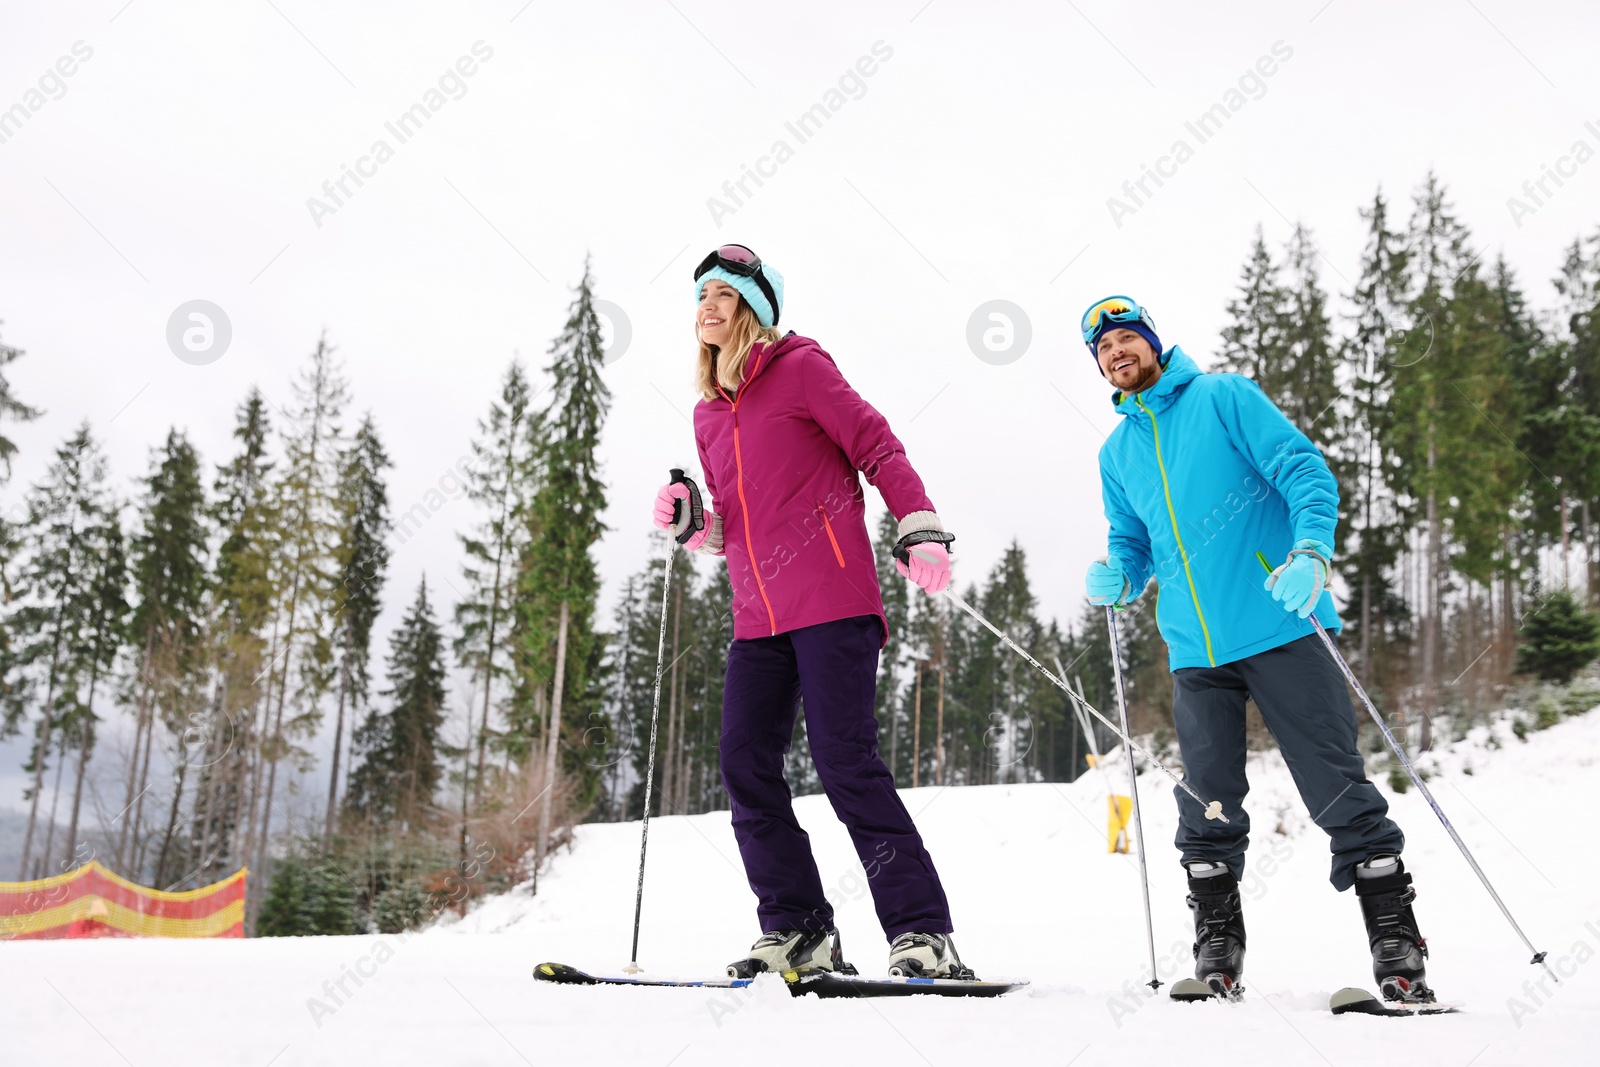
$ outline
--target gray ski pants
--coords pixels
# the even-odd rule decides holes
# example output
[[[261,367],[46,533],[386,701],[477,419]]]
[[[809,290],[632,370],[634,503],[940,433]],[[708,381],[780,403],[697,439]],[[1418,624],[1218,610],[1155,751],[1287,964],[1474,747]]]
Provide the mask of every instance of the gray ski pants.
[[[1242,804],[1247,793],[1245,704],[1253,697],[1284,758],[1314,822],[1329,834],[1332,856],[1331,883],[1341,891],[1353,885],[1355,865],[1375,854],[1401,852],[1405,839],[1398,825],[1387,817],[1387,801],[1367,778],[1357,746],[1356,720],[1343,675],[1315,634],[1241,660],[1211,668],[1183,668],[1175,671],[1174,719],[1188,783],[1205,799],[1220,801],[1229,823],[1205,819],[1201,808],[1184,792],[1174,788],[1181,816],[1176,841],[1183,862],[1202,859],[1225,863],[1237,878],[1242,878],[1250,823]]]

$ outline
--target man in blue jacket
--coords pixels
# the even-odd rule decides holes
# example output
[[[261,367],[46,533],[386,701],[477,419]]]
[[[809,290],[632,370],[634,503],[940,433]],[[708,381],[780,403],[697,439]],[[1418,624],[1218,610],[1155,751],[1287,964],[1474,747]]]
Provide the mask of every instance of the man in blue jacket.
[[[1177,837],[1196,926],[1196,976],[1220,995],[1237,995],[1245,943],[1239,888],[1248,839],[1245,705],[1252,697],[1283,755],[1313,819],[1331,837],[1332,884],[1341,891],[1354,885],[1367,926],[1375,977],[1388,1000],[1433,1000],[1423,972],[1427,948],[1413,917],[1411,879],[1399,857],[1405,841],[1380,792],[1366,777],[1346,682],[1307,619],[1313,614],[1331,634],[1341,627],[1328,585],[1338,513],[1338,484],[1318,449],[1249,378],[1203,371],[1177,345],[1164,352],[1148,311],[1119,295],[1092,304],[1081,321],[1083,338],[1109,384],[1121,421],[1099,452],[1105,512],[1110,524],[1108,558],[1090,565],[1086,585],[1092,603],[1124,606],[1157,580],[1157,624],[1168,646],[1175,683],[1173,715],[1188,781],[1201,796],[1220,802],[1229,822],[1210,821],[1187,794],[1175,790],[1181,815]],[[1282,564],[1264,579],[1257,553]]]

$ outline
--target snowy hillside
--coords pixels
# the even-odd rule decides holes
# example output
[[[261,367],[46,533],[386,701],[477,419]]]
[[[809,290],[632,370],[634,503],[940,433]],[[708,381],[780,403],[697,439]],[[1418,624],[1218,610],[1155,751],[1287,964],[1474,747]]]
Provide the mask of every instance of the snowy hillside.
[[[963,956],[984,976],[1031,976],[1032,990],[995,1001],[821,1001],[790,998],[776,978],[745,992],[564,988],[532,983],[532,964],[551,959],[602,972],[628,962],[638,825],[585,826],[534,899],[516,893],[488,901],[464,920],[412,936],[191,943],[140,941],[4,944],[0,1018],[5,1063],[45,1063],[69,1053],[76,1064],[269,1064],[717,1064],[779,1060],[914,1064],[1107,1064],[1201,1062],[1492,1065],[1595,1063],[1600,1022],[1600,868],[1594,827],[1600,803],[1600,712],[1515,739],[1505,724],[1430,757],[1435,793],[1529,935],[1571,977],[1558,988],[1547,985],[1416,791],[1391,798],[1420,892],[1416,913],[1433,951],[1429,975],[1445,999],[1465,1002],[1463,1015],[1405,1020],[1329,1016],[1325,997],[1340,986],[1372,984],[1357,904],[1328,886],[1326,840],[1310,823],[1275,752],[1252,763],[1253,867],[1244,886],[1250,943],[1243,1005],[1183,1005],[1149,997],[1136,862],[1105,853],[1106,804],[1098,775],[1074,783],[905,792],[948,886]],[[714,976],[759,933],[725,812],[653,822],[640,959],[654,975]],[[885,951],[859,866],[824,797],[797,802],[837,908],[848,956],[867,973],[882,973]],[[1164,778],[1141,777],[1162,980],[1187,975],[1191,928],[1172,839],[1175,812]]]

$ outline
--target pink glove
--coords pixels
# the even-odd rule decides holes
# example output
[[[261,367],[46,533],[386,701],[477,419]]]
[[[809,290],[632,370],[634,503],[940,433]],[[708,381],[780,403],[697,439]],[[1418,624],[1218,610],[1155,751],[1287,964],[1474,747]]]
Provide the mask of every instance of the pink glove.
[[[951,565],[949,555],[945,545],[937,542],[927,542],[913,546],[908,551],[911,565],[896,560],[896,568],[901,575],[909,578],[929,594],[936,594],[944,590],[949,584],[951,576]]]
[[[659,528],[667,530],[675,537],[683,530],[691,515],[691,487],[683,483],[672,483],[662,487],[658,492],[654,505],[653,522]],[[683,545],[688,551],[698,550],[709,536],[711,531],[709,522],[693,534]],[[678,512],[678,525],[674,525],[674,511]]]

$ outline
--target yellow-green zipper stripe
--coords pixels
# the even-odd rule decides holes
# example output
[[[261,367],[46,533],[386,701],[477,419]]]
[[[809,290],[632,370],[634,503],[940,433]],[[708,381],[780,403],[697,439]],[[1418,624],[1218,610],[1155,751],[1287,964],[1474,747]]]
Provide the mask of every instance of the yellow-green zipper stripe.
[[[1201,626],[1210,666],[1216,666],[1208,629],[1199,600],[1191,569],[1183,543],[1170,493],[1170,488],[1161,453],[1159,426],[1152,412],[1136,394],[1135,399],[1138,406],[1150,416],[1154,434],[1155,450],[1167,507],[1199,622]]]

